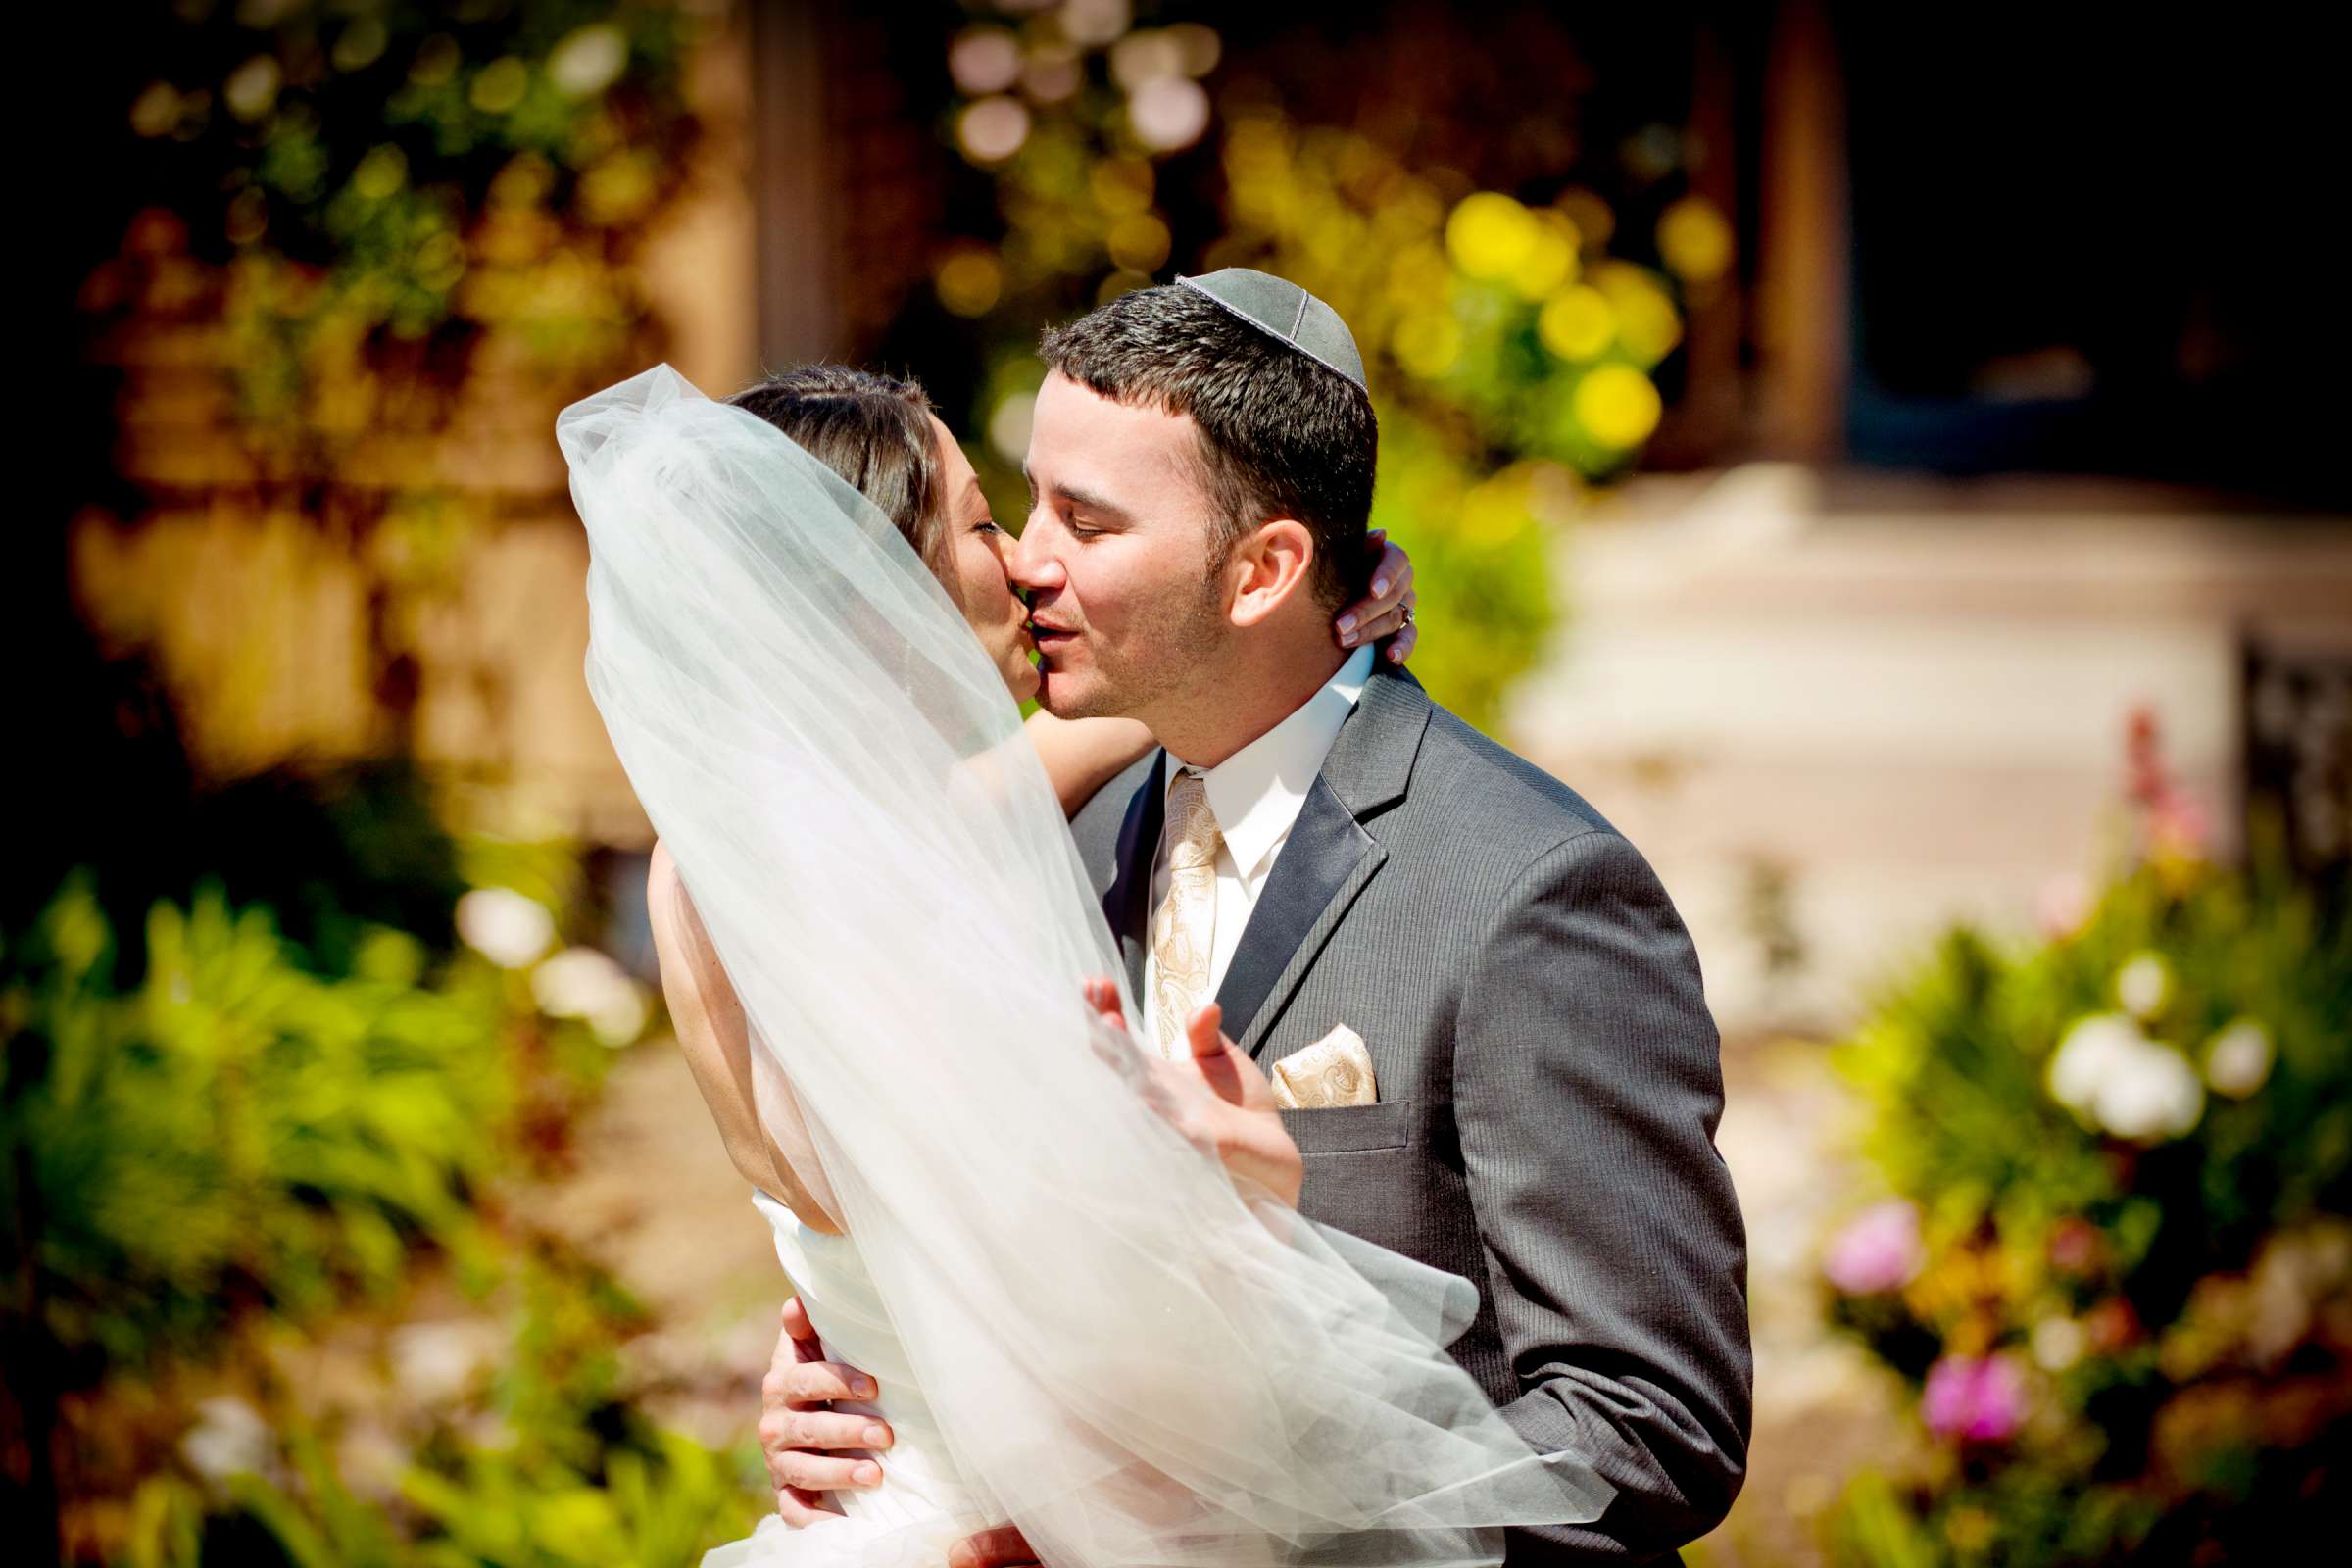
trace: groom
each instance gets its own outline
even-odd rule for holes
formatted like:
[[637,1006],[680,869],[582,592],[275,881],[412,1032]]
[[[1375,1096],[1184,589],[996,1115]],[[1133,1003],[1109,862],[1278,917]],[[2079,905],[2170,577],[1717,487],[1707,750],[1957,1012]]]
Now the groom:
[[[1192,1010],[1218,1002],[1227,1033],[1271,1073],[1302,1051],[1369,1061],[1371,1085],[1350,1102],[1282,1113],[1306,1165],[1300,1211],[1480,1285],[1481,1309],[1451,1351],[1534,1449],[1576,1448],[1619,1491],[1598,1521],[1509,1534],[1511,1566],[1665,1557],[1723,1518],[1744,1475],[1750,1377],[1741,1217],[1712,1136],[1723,1104],[1717,1045],[1690,937],[1644,858],[1579,796],[1437,707],[1404,670],[1331,642],[1330,617],[1358,591],[1378,432],[1353,337],[1330,308],[1280,278],[1232,270],[1127,294],[1047,336],[1027,468],[1035,503],[1009,567],[1031,599],[1046,708],[1062,716],[1120,714],[1144,721],[1163,745],[1084,807],[1072,827],[1124,956],[1141,1038],[1173,1054]],[[768,1391],[788,1410],[825,1392],[785,1349]],[[1007,1530],[962,1555],[973,1564],[1027,1560]],[[780,1475],[825,1476],[832,1461],[773,1445]]]

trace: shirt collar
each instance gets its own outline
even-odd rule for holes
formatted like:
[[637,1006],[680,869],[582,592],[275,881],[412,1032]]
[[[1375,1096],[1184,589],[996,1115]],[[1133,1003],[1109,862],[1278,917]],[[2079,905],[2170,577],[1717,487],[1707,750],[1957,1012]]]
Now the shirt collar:
[[[1250,879],[1294,823],[1339,733],[1363,691],[1372,668],[1373,648],[1367,645],[1357,648],[1324,687],[1273,728],[1202,775],[1211,811],[1242,878]],[[1171,786],[1180,767],[1170,767],[1165,778]]]

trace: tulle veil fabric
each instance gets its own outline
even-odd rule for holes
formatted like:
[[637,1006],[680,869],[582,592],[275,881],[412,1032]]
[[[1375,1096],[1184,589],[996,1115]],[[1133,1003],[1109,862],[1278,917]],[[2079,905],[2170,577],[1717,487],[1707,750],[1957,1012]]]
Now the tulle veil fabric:
[[1079,981],[1122,972],[1057,805],[1008,694],[944,590],[875,508],[773,426],[703,396],[664,365],[571,406],[557,426],[591,547],[588,683],[637,795],[672,855],[750,1017],[756,1052],[790,1080],[852,1235],[964,1475],[997,1518],[1015,1522],[1054,1568],[1304,1562],[1461,1564],[1498,1560],[1499,1525],[1595,1518],[1612,1489],[1573,1454],[1533,1455],[1443,1349],[1475,1309],[1474,1289],[1244,1193],[1149,1104],[1136,1049],[1093,1022]]

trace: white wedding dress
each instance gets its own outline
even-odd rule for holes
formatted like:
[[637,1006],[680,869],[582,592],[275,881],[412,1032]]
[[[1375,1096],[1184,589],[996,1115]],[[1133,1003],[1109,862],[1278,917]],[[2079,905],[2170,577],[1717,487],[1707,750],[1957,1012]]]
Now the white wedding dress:
[[1471,1285],[1320,1226],[1235,1183],[1169,1122],[1133,1042],[1103,1029],[1081,986],[1123,969],[1058,804],[1003,681],[937,579],[870,503],[772,425],[704,397],[664,366],[567,408],[557,426],[590,546],[588,685],[641,804],[672,857],[744,1007],[758,1083],[776,1075],[796,1098],[850,1242],[810,1235],[770,1205],[780,1255],[834,1354],[876,1374],[896,1438],[880,1490],[844,1494],[842,1519],[791,1533],[775,1522],[714,1562],[845,1567],[942,1562],[946,1544],[981,1526],[1015,1523],[1051,1568],[1240,1568],[1305,1561],[1451,1568],[1498,1561],[1500,1527],[1595,1519],[1614,1491],[1577,1451],[1533,1452],[1445,1349],[1476,1308]]
[[890,1423],[894,1441],[888,1451],[875,1455],[886,1480],[879,1490],[847,1490],[831,1494],[842,1515],[797,1531],[770,1514],[752,1537],[707,1553],[703,1568],[789,1568],[819,1564],[832,1568],[940,1568],[952,1544],[988,1526],[978,1498],[956,1468],[881,1298],[851,1238],[809,1230],[783,1204],[761,1192],[753,1200],[773,1231],[778,1257],[819,1332],[825,1358],[857,1367],[877,1380],[879,1402],[836,1400],[835,1411],[879,1416]]

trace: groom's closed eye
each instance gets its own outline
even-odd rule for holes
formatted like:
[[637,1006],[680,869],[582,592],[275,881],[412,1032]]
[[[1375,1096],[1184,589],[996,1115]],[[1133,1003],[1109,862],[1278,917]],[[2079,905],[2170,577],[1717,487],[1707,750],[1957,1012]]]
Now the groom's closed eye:
[[1098,533],[1125,531],[1133,526],[1135,519],[1127,510],[1096,492],[1062,483],[1051,486],[1046,494],[1073,531],[1083,529]]

